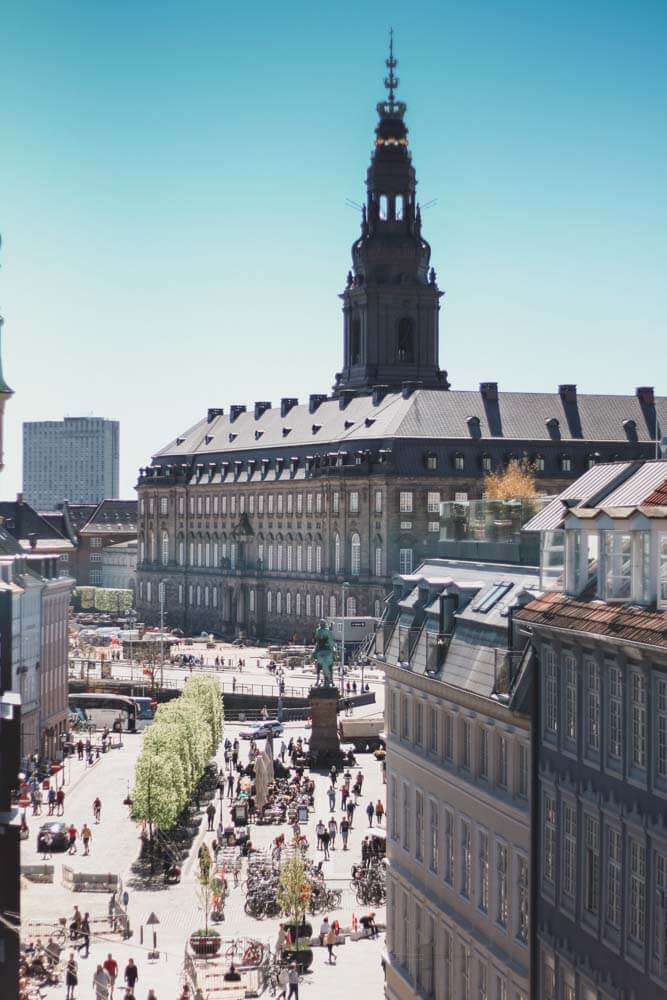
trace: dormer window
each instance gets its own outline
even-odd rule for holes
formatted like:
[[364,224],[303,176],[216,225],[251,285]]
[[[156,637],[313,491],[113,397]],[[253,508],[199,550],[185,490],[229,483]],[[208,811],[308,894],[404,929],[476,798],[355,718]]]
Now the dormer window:
[[544,472],[545,468],[545,459],[543,455],[539,454],[535,458],[535,470],[538,472]]
[[490,455],[484,454],[481,459],[481,463],[482,471],[486,473],[490,473],[492,469],[492,461]]
[[650,538],[650,532],[644,531],[627,532],[615,530],[602,530],[600,534],[600,551],[601,555],[598,573],[598,590],[601,597],[609,601],[634,601],[645,604],[650,598]]
[[427,453],[425,461],[425,465],[427,470],[432,471],[436,471],[438,467],[438,461],[437,456],[433,453]]
[[570,456],[565,454],[560,455],[560,465],[561,471],[570,473],[572,470],[572,460]]
[[463,471],[465,467],[465,461],[463,453],[456,453],[454,457],[454,466],[455,470],[459,471]]

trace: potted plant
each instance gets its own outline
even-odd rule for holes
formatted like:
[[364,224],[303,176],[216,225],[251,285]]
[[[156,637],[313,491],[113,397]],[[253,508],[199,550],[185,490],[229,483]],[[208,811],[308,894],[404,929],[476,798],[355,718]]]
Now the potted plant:
[[211,857],[207,846],[204,844],[199,861],[199,868],[197,877],[198,885],[198,898],[204,912],[204,928],[197,930],[190,935],[190,945],[194,953],[199,956],[212,956],[217,954],[221,946],[220,934],[216,931],[209,928],[209,918],[210,906],[215,887],[216,875],[211,876]]
[[289,932],[288,942],[283,949],[283,959],[290,961],[296,961],[302,972],[306,971],[313,962],[313,951],[308,947],[312,933],[312,926],[305,921],[305,914],[311,898],[311,887],[302,856],[298,854],[281,864],[279,877],[278,902],[282,911],[288,918],[284,928]]

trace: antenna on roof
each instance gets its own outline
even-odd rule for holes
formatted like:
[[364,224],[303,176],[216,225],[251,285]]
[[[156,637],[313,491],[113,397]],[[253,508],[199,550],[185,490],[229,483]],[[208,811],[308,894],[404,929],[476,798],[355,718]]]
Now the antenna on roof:
[[346,198],[345,201],[346,207],[349,207],[361,212],[363,211],[363,206],[349,198]]
[[431,207],[433,207],[437,204],[438,200],[437,196],[436,198],[431,199],[430,201],[425,204],[420,206],[421,210],[423,211]]

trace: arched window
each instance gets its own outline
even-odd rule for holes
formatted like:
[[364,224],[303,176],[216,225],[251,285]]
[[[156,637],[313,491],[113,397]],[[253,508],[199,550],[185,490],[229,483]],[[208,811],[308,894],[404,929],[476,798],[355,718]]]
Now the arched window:
[[316,573],[319,574],[322,572],[322,546],[319,542],[316,546],[316,553],[315,551],[316,559]]
[[404,197],[401,195],[396,195],[394,202],[394,217],[396,221],[402,221],[404,217]]
[[268,590],[266,595],[267,613],[271,614],[273,605],[273,598],[272,591]]
[[181,536],[178,541],[178,565],[183,566],[185,562],[185,541]]
[[255,608],[255,590],[251,588],[248,594],[248,601],[249,611],[254,614]]
[[285,599],[285,609],[288,616],[292,614],[292,597],[291,592],[287,592]]
[[346,617],[352,617],[356,616],[357,612],[357,603],[356,598],[352,596],[348,596],[346,602]]
[[145,542],[143,537],[140,538],[139,549],[140,551],[139,560],[142,564],[145,560],[146,549]]
[[161,561],[164,566],[168,565],[169,561],[169,536],[167,532],[163,530],[162,537],[162,544]]
[[301,616],[301,594],[297,593],[295,596],[295,612],[296,616]]
[[277,546],[277,558],[276,569],[281,572],[283,568],[283,543],[278,541]]
[[356,366],[361,360],[361,331],[359,318],[352,319],[350,327],[349,352],[349,363]]
[[201,585],[197,585],[196,588],[196,602],[197,606],[201,606]]
[[315,618],[321,618],[321,598],[319,594],[315,596]]
[[335,573],[338,574],[341,572],[341,550],[340,537],[338,533],[336,533],[334,539],[334,561]]
[[213,543],[212,565],[217,568],[219,565],[220,560],[219,555],[219,543],[216,539]]
[[202,555],[203,555],[202,548],[202,542],[198,540],[197,545],[197,566],[203,566]]
[[306,570],[308,573],[312,573],[313,565],[313,548],[312,543],[308,543],[306,549]]
[[205,566],[210,568],[211,562],[211,543],[207,540],[205,544]]
[[329,602],[329,617],[336,617],[336,599],[335,595],[330,595]]
[[386,195],[383,194],[379,196],[379,216],[381,220],[385,221],[388,217],[388,199]]
[[213,607],[217,607],[218,597],[218,589],[215,585],[212,589],[212,601]]
[[291,543],[288,543],[286,548],[287,570],[289,572],[291,572],[293,568],[293,547]]
[[268,568],[270,572],[273,568],[273,545],[272,543],[268,545]]
[[381,545],[376,545],[375,550],[375,576],[383,576],[382,568],[383,570],[383,553]]
[[210,593],[209,587],[207,584],[204,589],[204,599],[205,607],[209,607]]
[[397,353],[399,361],[410,362],[414,362],[414,325],[412,319],[405,317],[399,321],[398,328],[398,334]]
[[311,617],[311,612],[312,604],[310,592],[305,595],[305,613],[307,617]]
[[351,542],[351,557],[350,568],[351,574],[357,576],[360,574],[361,552],[361,546],[359,533],[352,533]]
[[156,559],[155,542],[155,535],[152,529],[149,533],[149,545],[150,561],[154,563]]
[[276,594],[276,614],[281,616],[282,612],[282,592],[278,591]]
[[189,544],[189,565],[194,567],[195,548],[195,544],[193,539],[190,539]]
[[301,573],[303,565],[303,544],[299,543],[296,550],[296,571]]
[[152,582],[147,580],[146,585],[146,599],[148,603],[152,603]]

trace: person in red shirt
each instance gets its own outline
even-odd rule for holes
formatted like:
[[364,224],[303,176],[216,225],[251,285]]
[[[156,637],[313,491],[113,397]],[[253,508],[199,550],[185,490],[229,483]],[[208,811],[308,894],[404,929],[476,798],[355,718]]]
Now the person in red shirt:
[[78,832],[76,826],[72,823],[68,829],[68,853],[71,855],[77,852],[76,840]]
[[103,964],[103,967],[109,976],[110,982],[110,996],[113,997],[114,987],[118,972],[118,965],[110,952]]

